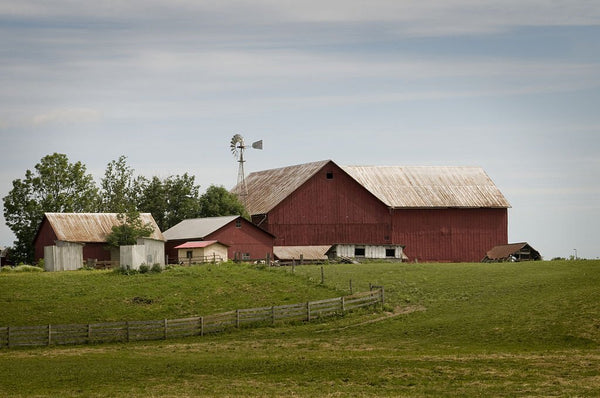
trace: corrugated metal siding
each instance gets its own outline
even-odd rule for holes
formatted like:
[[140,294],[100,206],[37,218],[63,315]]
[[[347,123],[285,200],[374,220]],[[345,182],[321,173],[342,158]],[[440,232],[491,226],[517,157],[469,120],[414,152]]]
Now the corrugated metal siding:
[[[45,216],[52,228],[58,240],[73,242],[106,242],[106,236],[111,233],[112,226],[121,225],[116,213],[46,213]],[[150,213],[141,213],[140,218],[144,224],[148,223],[155,229],[150,237],[157,240],[165,240],[155,221]]]
[[331,247],[331,245],[321,245],[319,246],[275,246],[273,249],[274,255],[280,260],[299,260],[301,257],[305,260],[326,260],[329,258],[326,254]]
[[345,166],[341,168],[349,174],[384,203],[390,207],[397,208],[442,208],[447,207],[470,208],[507,208],[511,206],[486,173],[480,167],[411,167],[389,166]]
[[194,239],[203,238],[206,236],[223,227],[239,217],[234,215],[235,216],[209,217],[205,218],[187,219],[182,221],[171,228],[163,232],[163,236],[168,240]]

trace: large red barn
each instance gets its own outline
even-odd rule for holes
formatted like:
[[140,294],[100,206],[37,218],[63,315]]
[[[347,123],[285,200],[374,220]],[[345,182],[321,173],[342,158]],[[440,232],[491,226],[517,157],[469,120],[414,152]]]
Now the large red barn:
[[383,167],[379,166],[359,167],[354,166],[340,167],[331,160],[323,161],[251,173],[246,179],[248,194],[245,199],[247,209],[255,224],[275,235],[275,246],[293,246],[350,244],[373,245],[403,245],[410,260],[451,262],[480,261],[490,247],[508,243],[508,202],[484,171],[478,167]]

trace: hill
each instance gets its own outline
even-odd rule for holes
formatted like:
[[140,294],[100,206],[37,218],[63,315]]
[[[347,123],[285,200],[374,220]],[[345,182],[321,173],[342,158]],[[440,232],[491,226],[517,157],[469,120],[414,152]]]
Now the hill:
[[[263,303],[276,304],[347,294],[351,278],[354,291],[367,290],[369,282],[386,286],[386,313],[361,313],[316,323],[238,330],[220,335],[172,341],[77,347],[55,347],[25,350],[0,350],[0,396],[14,396],[338,396],[600,396],[600,288],[600,260],[499,264],[400,264],[328,265],[324,266],[325,286],[320,286],[321,270],[319,266],[296,267],[294,275],[289,268],[217,267],[181,270],[184,276],[164,274],[134,279],[100,273],[80,273],[86,278],[123,284],[115,290],[132,289],[115,301],[127,307],[126,297],[142,294],[155,298],[162,311],[220,310]],[[26,298],[26,290],[40,286],[37,273],[22,278],[0,276],[2,308],[14,305],[44,320],[48,313],[22,300],[7,302],[6,287]],[[70,301],[83,300],[85,286],[70,291],[69,282],[55,282],[61,295],[74,294]],[[30,316],[12,310],[10,317],[21,322]],[[142,315],[137,310],[117,316]],[[166,300],[178,292],[180,299]],[[44,278],[64,278],[45,274]],[[87,313],[102,316],[102,311]],[[26,280],[35,280],[35,287]],[[69,318],[64,310],[61,317]]]

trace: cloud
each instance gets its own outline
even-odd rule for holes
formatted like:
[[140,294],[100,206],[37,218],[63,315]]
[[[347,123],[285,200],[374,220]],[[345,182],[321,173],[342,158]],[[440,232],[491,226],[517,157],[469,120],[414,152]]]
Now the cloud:
[[33,126],[42,126],[52,124],[66,125],[84,123],[92,123],[100,121],[101,117],[101,113],[97,110],[85,108],[65,108],[61,109],[55,109],[45,113],[36,115],[32,119]]

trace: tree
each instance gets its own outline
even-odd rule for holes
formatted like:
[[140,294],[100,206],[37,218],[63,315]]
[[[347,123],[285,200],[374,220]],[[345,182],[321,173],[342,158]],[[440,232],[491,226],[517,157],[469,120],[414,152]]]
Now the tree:
[[145,178],[141,177],[136,180],[139,192],[137,204],[138,210],[142,212],[150,212],[154,218],[161,230],[166,230],[185,219],[199,217],[200,212],[199,193],[199,186],[195,184],[195,177],[186,173],[182,175],[171,176],[162,181],[156,176],[149,180]]
[[92,212],[96,210],[99,201],[97,188],[91,175],[86,173],[86,167],[80,162],[70,163],[64,154],[55,153],[46,156],[34,167],[34,171],[27,170],[24,179],[17,179],[13,181],[13,188],[3,200],[6,224],[13,232],[17,238],[13,249],[13,253],[15,261],[32,262],[34,255],[33,240],[45,212]]
[[221,186],[211,185],[200,198],[200,217],[208,217],[234,215],[241,215],[246,218],[250,218],[249,217],[243,205],[239,200],[238,197]]
[[107,166],[104,177],[101,181],[101,198],[100,211],[115,213],[124,213],[130,211],[135,210],[136,206],[135,199],[136,194],[134,190],[133,169],[127,165],[126,156],[122,155],[116,160],[111,161]]
[[133,245],[137,243],[137,239],[143,237],[148,237],[153,233],[154,229],[151,224],[148,223],[144,224],[141,219],[140,214],[136,211],[130,211],[126,213],[119,213],[117,216],[121,224],[113,226],[109,235],[107,235],[107,245],[114,247],[118,247],[126,245]]

